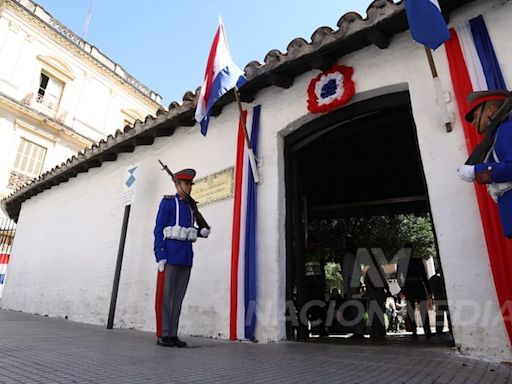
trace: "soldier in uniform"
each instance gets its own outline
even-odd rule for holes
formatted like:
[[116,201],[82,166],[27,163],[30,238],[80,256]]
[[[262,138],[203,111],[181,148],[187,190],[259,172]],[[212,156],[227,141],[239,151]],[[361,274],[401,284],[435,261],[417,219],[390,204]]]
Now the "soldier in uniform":
[[157,344],[163,346],[185,347],[186,343],[178,338],[178,326],[182,303],[188,285],[193,259],[193,252],[192,243],[196,241],[197,237],[208,237],[210,230],[205,228],[198,229],[194,227],[194,216],[188,200],[191,192],[196,171],[192,169],[185,169],[174,174],[174,179],[177,195],[166,195],[161,201],[156,219],[156,223],[154,231],[154,252],[158,267],[157,289],[155,306],[157,325]]
[[[498,205],[502,226],[506,237],[512,238],[512,123],[512,119],[506,119],[500,123],[495,135],[493,143],[483,163],[472,165],[462,165],[458,170],[459,177],[466,182],[476,181],[481,184],[487,184],[489,194]],[[471,109],[464,118],[475,126],[479,134],[485,134],[491,119],[500,108],[508,95],[508,91],[498,90],[496,91],[489,91],[475,92],[469,95],[468,100]]]

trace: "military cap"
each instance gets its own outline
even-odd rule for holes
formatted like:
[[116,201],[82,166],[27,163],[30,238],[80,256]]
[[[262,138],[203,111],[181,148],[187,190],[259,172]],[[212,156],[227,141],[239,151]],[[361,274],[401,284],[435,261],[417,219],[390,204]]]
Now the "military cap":
[[178,171],[174,175],[175,179],[178,180],[192,181],[196,174],[196,171],[193,169],[189,168]]
[[467,99],[469,106],[469,112],[465,116],[465,120],[469,122],[473,122],[473,115],[478,106],[485,102],[489,101],[498,100],[505,100],[509,94],[507,90],[491,90],[489,91],[480,91],[474,92],[469,95]]

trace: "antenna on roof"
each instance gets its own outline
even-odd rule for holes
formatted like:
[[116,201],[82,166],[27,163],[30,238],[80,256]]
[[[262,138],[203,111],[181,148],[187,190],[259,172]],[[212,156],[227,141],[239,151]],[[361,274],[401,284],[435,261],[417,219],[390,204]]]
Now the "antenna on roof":
[[91,21],[95,3],[95,0],[91,0],[90,3],[89,7],[88,12],[85,19],[82,32],[82,37],[84,40],[88,31],[89,27]]

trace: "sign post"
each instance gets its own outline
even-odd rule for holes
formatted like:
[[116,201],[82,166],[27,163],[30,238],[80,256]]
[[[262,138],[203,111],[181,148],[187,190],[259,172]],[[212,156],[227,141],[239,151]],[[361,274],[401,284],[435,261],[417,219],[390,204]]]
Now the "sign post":
[[113,327],[116,305],[120,279],[124,250],[129,219],[131,206],[135,196],[136,183],[138,176],[138,166],[134,165],[127,168],[123,174],[123,184],[122,199],[125,207],[124,212],[122,227],[119,244],[112,291],[107,325],[107,329],[112,329]]

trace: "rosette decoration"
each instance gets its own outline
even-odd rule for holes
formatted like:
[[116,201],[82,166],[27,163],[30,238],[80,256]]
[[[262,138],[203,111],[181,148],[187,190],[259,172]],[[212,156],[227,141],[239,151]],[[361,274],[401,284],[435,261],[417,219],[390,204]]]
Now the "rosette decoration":
[[352,78],[353,68],[341,65],[334,65],[331,69],[324,71],[312,79],[308,87],[308,110],[312,113],[323,113],[331,111],[338,107],[343,105],[349,102],[355,93],[355,86]]

